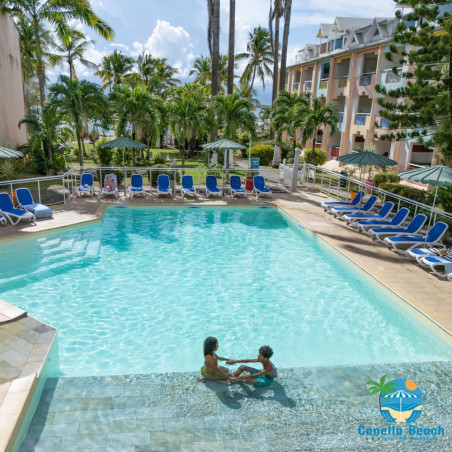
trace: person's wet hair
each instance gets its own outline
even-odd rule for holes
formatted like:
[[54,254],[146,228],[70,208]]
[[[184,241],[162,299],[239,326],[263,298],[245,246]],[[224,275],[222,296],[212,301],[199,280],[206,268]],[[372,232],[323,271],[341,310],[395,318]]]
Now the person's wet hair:
[[271,347],[267,345],[260,347],[259,352],[260,355],[268,359],[272,357],[273,353],[273,351]]
[[204,342],[204,346],[203,350],[204,352],[204,356],[209,355],[213,355],[214,350],[218,342],[216,338],[214,337],[207,337]]

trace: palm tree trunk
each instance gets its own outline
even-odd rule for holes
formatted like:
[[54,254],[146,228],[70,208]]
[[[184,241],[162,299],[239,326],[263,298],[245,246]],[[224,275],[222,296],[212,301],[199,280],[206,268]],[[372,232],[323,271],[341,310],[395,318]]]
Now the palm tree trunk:
[[315,159],[316,139],[317,133],[317,129],[315,129],[313,137],[313,141],[312,156],[312,165],[314,165]]
[[279,52],[279,37],[280,15],[280,0],[276,0],[275,3],[274,20],[275,20],[274,43],[273,50],[274,48],[274,53],[273,57],[274,59],[273,76],[272,99],[272,104],[276,100],[278,93],[278,74]]
[[86,159],[88,157],[85,146],[84,140],[82,136],[80,137],[83,151],[83,155]]
[[284,18],[285,16],[284,27],[281,56],[281,64],[279,84],[279,91],[283,91],[285,88],[286,73],[287,55],[288,41],[290,24],[292,0],[286,0],[285,3]]
[[220,0],[214,0],[213,11],[213,42],[212,67],[211,90],[211,94],[213,98],[218,94],[219,84],[219,44],[220,22]]
[[150,146],[151,138],[147,138],[146,141],[147,141],[147,145],[146,158],[148,160],[150,160]]
[[252,95],[252,89],[254,84],[255,78],[257,67],[255,66],[253,71],[253,75],[250,86],[249,92],[249,96],[251,99]]
[[234,67],[235,29],[235,0],[230,0],[230,6],[229,29],[229,38],[228,61],[228,71],[227,94],[229,95],[233,93],[234,77]]
[[81,137],[79,132],[76,133],[78,146],[79,158],[79,163],[80,167],[83,167],[83,157],[81,141]]

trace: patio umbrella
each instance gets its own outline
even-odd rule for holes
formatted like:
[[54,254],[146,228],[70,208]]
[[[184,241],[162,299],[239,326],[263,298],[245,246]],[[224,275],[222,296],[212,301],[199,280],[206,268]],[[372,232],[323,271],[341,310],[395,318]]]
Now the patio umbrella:
[[[201,146],[205,150],[220,150],[224,151],[231,150],[246,150],[246,146],[244,146],[228,139],[221,139],[215,142],[209,143]],[[225,166],[226,164],[226,158],[225,160]]]
[[127,176],[125,172],[125,162],[124,153],[126,148],[143,149],[148,147],[142,143],[132,140],[126,137],[120,137],[115,139],[108,142],[103,143],[98,146],[108,148],[118,148],[123,149],[123,160],[124,182],[125,189],[124,190],[124,194],[126,194],[127,186]]
[[390,166],[397,165],[397,162],[393,160],[383,156],[371,151],[360,151],[340,156],[335,159],[343,163],[356,165],[363,166]]
[[24,156],[24,154],[22,152],[7,148],[3,147],[0,147],[0,159],[19,158]]
[[429,219],[429,230],[434,207],[436,203],[437,194],[439,186],[452,186],[452,168],[442,165],[436,165],[438,166],[427,167],[401,172],[397,175],[403,179],[434,185],[436,186],[432,208],[432,212]]

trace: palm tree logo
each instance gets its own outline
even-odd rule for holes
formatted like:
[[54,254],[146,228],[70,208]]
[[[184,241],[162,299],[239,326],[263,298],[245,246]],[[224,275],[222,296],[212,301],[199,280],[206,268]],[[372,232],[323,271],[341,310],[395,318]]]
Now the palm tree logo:
[[379,410],[385,420],[391,423],[396,422],[400,423],[405,422],[413,422],[418,418],[422,411],[422,393],[416,384],[412,381],[408,379],[395,379],[391,381],[386,381],[387,375],[383,375],[379,381],[368,381],[366,384],[371,394],[379,394]]

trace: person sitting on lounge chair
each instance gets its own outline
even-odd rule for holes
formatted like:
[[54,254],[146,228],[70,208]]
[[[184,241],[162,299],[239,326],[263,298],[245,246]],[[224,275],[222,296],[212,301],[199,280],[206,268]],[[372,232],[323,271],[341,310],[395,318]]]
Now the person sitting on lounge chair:
[[104,185],[104,186],[109,192],[114,191],[116,187],[115,183],[110,175],[109,174],[106,178]]

